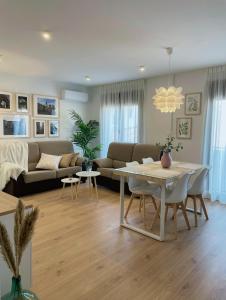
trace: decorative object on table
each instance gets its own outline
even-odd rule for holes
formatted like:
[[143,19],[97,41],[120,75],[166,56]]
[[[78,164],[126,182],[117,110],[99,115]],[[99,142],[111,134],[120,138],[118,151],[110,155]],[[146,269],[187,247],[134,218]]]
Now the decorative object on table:
[[29,121],[29,117],[26,115],[16,115],[12,114],[10,115],[6,114],[2,114],[0,117],[0,136],[3,137],[8,138],[25,137],[29,137],[30,135]]
[[34,137],[45,137],[46,135],[46,122],[45,120],[41,120],[35,119],[34,122]]
[[168,168],[171,166],[172,160],[171,154],[172,150],[175,150],[176,152],[180,152],[178,151],[183,149],[183,147],[181,143],[179,143],[175,144],[175,137],[174,137],[170,135],[166,138],[166,142],[165,144],[157,143],[156,146],[160,147],[160,157],[161,163],[163,168]]
[[91,163],[92,165],[92,159],[93,161],[96,157],[97,152],[101,150],[101,146],[100,144],[96,144],[95,141],[99,134],[99,122],[95,120],[91,120],[87,123],[85,123],[81,117],[76,111],[72,110],[71,113],[71,119],[74,120],[75,124],[75,130],[72,137],[72,142],[76,145],[80,147],[82,149],[84,158],[85,158],[85,162],[84,163],[86,167],[86,169],[90,168]]
[[5,92],[0,92],[0,112],[8,112],[12,110],[12,101],[13,95],[11,93]]
[[48,125],[48,133],[49,137],[58,137],[59,135],[59,120],[49,120]]
[[180,107],[183,103],[184,97],[182,93],[183,89],[180,87],[170,86],[171,68],[171,56],[173,52],[173,48],[167,46],[166,51],[169,57],[169,71],[168,82],[168,86],[166,89],[165,87],[161,87],[158,89],[156,89],[156,93],[153,98],[153,103],[156,108],[162,112],[170,112],[170,113],[174,112],[178,109],[180,109]]
[[34,231],[34,227],[38,217],[38,208],[34,208],[31,212],[28,212],[25,216],[24,210],[24,206],[21,200],[19,199],[15,214],[14,235],[14,252],[13,250],[9,235],[4,225],[0,222],[0,252],[2,255],[13,276],[11,290],[8,294],[5,295],[0,299],[5,300],[25,300],[38,299],[36,295],[32,292],[27,290],[23,290],[21,286],[20,265],[23,253],[31,239]]
[[176,123],[176,135],[177,139],[191,139],[192,135],[192,118],[188,118],[184,117],[186,118],[177,118]]
[[30,99],[29,95],[25,94],[16,94],[16,111],[19,112],[24,113],[28,113],[29,109],[29,105],[30,105],[29,101]]
[[192,93],[186,94],[185,99],[185,115],[200,115],[201,113],[201,103],[202,93],[198,92],[200,93]]
[[45,96],[37,95],[33,95],[34,114],[35,117],[49,117],[47,118],[53,117],[57,118],[59,115],[59,108],[58,99],[57,97]]

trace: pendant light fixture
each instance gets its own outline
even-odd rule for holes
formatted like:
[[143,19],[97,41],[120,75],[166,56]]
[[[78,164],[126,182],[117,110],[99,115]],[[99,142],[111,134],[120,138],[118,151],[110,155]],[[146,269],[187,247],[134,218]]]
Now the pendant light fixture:
[[169,57],[169,71],[168,84],[168,88],[162,87],[158,89],[156,89],[156,93],[154,97],[151,99],[155,100],[153,102],[154,106],[162,112],[168,113],[169,112],[171,113],[177,111],[175,110],[180,109],[181,104],[183,104],[184,97],[182,93],[183,90],[182,87],[169,86],[169,84],[171,73],[171,56],[173,52],[173,48],[169,47],[165,49]]

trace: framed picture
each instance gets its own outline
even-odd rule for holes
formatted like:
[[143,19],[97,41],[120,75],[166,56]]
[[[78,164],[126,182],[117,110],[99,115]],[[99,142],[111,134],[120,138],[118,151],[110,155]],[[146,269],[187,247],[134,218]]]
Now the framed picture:
[[44,120],[39,120],[35,119],[34,122],[34,137],[45,137],[46,135],[46,121]]
[[2,114],[0,118],[1,125],[0,128],[0,133],[1,137],[9,138],[24,137],[29,137],[30,134],[29,129],[29,117],[25,115],[18,115],[10,114],[12,115]]
[[59,120],[50,120],[48,124],[49,124],[49,137],[58,137],[59,135]]
[[17,112],[26,113],[28,113],[29,109],[29,102],[30,98],[29,95],[23,94],[16,94],[16,108]]
[[188,93],[190,94],[186,94],[185,99],[185,115],[200,115],[201,113],[201,102],[202,94],[200,93]]
[[176,137],[179,139],[191,139],[192,135],[192,118],[188,118],[184,117],[186,118],[177,118],[176,121]]
[[58,98],[49,96],[33,95],[34,114],[35,117],[46,117],[50,118],[51,117],[55,118],[58,117],[59,113],[58,108]]
[[11,93],[5,92],[0,92],[0,111],[3,112],[7,112],[12,110],[12,101],[13,95]]

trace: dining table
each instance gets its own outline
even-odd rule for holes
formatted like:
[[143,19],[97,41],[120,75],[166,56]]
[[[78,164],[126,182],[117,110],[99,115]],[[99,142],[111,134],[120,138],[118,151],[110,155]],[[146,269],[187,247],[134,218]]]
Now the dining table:
[[[148,164],[141,164],[134,166],[130,166],[117,169],[114,170],[114,174],[120,176],[120,227],[127,228],[136,232],[152,238],[159,241],[165,241],[165,203],[166,189],[169,184],[175,182],[178,178],[184,174],[189,174],[194,175],[199,173],[205,166],[201,164],[186,162],[173,161],[170,168],[163,168],[160,161],[156,161]],[[161,206],[160,213],[160,223],[159,234],[154,233],[142,228],[139,228],[138,226],[128,223],[124,216],[125,188],[125,179],[130,176],[132,176],[138,179],[149,181],[156,183],[161,189],[161,193],[160,202]]]

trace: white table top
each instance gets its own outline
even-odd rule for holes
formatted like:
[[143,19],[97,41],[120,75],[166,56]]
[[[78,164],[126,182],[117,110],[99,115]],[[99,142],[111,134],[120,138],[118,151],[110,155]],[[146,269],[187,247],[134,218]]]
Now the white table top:
[[66,183],[74,183],[79,182],[79,179],[77,178],[73,178],[69,177],[71,178],[65,178],[61,179],[61,182]]
[[95,177],[100,175],[102,173],[95,171],[80,171],[82,172],[77,172],[76,175],[80,177]]
[[184,162],[173,162],[170,168],[166,169],[161,166],[160,162],[152,162],[154,163],[146,164],[141,164],[137,166],[131,166],[118,169],[114,170],[114,174],[121,176],[125,176],[134,175],[134,176],[153,181],[158,182],[169,182],[175,180],[176,178],[184,173],[195,173],[205,167],[199,164],[196,164]]

